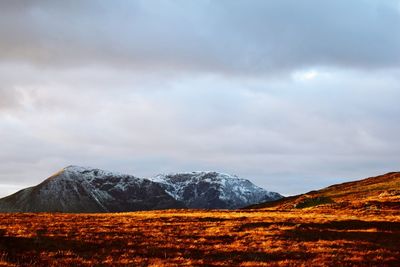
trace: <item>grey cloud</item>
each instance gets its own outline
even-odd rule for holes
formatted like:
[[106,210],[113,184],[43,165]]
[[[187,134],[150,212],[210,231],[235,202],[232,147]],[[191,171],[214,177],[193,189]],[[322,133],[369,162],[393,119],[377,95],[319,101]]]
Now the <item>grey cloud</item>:
[[400,26],[399,2],[366,0],[353,2],[345,1],[324,2],[318,1],[254,1],[244,1],[117,1],[112,3],[97,1],[69,1],[65,3],[49,1],[5,2],[1,4],[0,35],[2,36],[0,57],[4,60],[18,60],[46,66],[70,66],[101,64],[137,70],[162,70],[216,72],[224,73],[269,75],[273,73],[286,72],[309,66],[336,66],[367,69],[398,67],[400,62],[400,34],[397,30]]
[[0,112],[16,106],[17,104],[18,106],[18,92],[17,92],[13,89],[5,89],[0,87]]

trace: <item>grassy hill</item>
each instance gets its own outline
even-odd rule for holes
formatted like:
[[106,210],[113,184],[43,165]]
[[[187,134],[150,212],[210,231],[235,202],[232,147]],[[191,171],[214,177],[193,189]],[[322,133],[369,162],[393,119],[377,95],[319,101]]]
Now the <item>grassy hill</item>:
[[386,174],[361,180],[333,185],[316,191],[312,191],[304,194],[288,197],[275,201],[246,207],[253,209],[264,209],[268,208],[281,209],[306,208],[317,207],[323,205],[334,208],[367,208],[390,209],[400,209],[400,172],[392,172]]

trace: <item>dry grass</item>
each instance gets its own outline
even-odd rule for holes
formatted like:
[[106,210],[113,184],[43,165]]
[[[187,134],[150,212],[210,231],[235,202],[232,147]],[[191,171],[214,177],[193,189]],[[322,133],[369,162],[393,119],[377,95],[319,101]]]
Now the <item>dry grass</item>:
[[182,266],[186,265],[227,266],[363,266],[400,266],[400,217],[398,211],[386,210],[354,210],[348,211],[331,209],[328,205],[320,208],[296,210],[286,210],[204,211],[182,210],[105,214],[0,214],[0,256],[0,266],[12,266],[19,265],[88,266],[101,264],[118,266]]

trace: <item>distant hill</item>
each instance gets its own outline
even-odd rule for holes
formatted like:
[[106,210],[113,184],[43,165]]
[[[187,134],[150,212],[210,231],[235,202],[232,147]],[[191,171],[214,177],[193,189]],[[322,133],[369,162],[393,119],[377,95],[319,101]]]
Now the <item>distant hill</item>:
[[250,181],[233,176],[212,172],[199,172],[164,175],[159,175],[151,179],[141,178],[130,175],[115,173],[97,169],[74,166],[68,166],[36,186],[24,189],[7,197],[0,199],[0,212],[72,212],[77,213],[100,212],[123,212],[145,210],[190,208],[221,209],[227,209],[240,208],[245,206],[270,200],[274,200],[283,197],[277,193],[267,191],[254,185]]
[[361,180],[343,183],[330,186],[316,191],[312,191],[305,194],[282,198],[276,201],[268,202],[249,206],[245,208],[259,209],[276,208],[280,209],[309,208],[324,205],[328,205],[332,207],[357,208],[363,208],[367,207],[374,208],[391,208],[400,209],[400,172],[392,172],[386,174]]

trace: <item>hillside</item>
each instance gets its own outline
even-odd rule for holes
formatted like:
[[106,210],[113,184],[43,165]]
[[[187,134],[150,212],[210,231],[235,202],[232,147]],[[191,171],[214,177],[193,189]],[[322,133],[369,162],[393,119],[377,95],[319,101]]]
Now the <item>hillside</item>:
[[382,209],[400,209],[400,172],[392,172],[382,175],[368,178],[360,180],[333,185],[316,191],[312,191],[304,194],[283,198],[279,200],[246,207],[257,209],[272,208],[283,209],[304,208],[317,207],[321,206],[335,208],[348,208],[352,209],[359,208]]

